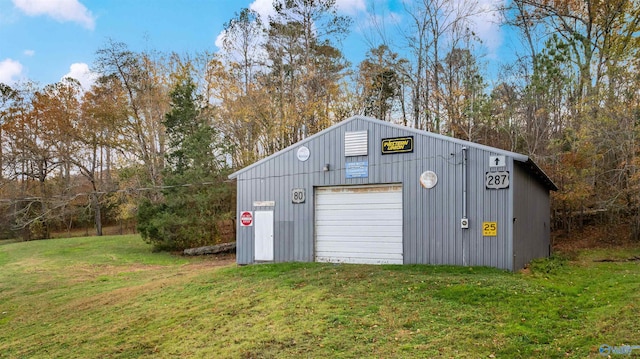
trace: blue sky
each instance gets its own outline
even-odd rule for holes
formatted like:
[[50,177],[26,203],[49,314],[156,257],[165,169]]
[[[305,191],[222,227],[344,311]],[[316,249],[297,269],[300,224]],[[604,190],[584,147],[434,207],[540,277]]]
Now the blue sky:
[[[104,46],[108,38],[125,43],[134,51],[153,50],[191,54],[204,51],[217,51],[216,41],[221,34],[224,24],[243,8],[249,7],[266,16],[271,10],[271,0],[0,0],[0,82],[11,84],[21,81],[31,80],[43,85],[57,82],[67,75],[77,78],[85,85],[91,82],[90,69],[95,58],[95,51]],[[411,0],[337,0],[337,6],[342,14],[351,16],[354,21],[350,34],[343,45],[343,50],[350,61],[355,64],[363,59],[368,45],[366,38],[372,18],[386,18],[385,23],[389,24],[406,22],[405,15],[401,2]],[[493,61],[505,51],[509,51],[509,44],[505,42],[503,32],[492,20],[496,16],[484,14],[476,19],[476,31],[484,41],[489,60]],[[490,7],[505,0],[479,0],[480,5]]]

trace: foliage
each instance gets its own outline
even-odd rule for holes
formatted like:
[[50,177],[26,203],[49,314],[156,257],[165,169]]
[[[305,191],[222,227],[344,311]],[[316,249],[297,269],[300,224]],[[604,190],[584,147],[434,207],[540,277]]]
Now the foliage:
[[367,52],[367,58],[360,63],[359,68],[359,85],[362,89],[363,114],[383,120],[390,120],[395,106],[400,99],[401,83],[401,77],[399,73],[399,67],[401,62],[398,58],[398,54],[391,52],[388,47],[384,45],[380,46]]
[[639,333],[637,317],[640,286],[638,262],[597,262],[605,258],[630,258],[640,255],[639,248],[580,251],[574,260],[554,259],[535,265],[531,273],[511,273],[489,268],[411,265],[403,266],[343,265],[312,263],[285,263],[236,267],[230,259],[187,258],[151,252],[151,247],[135,236],[61,239],[23,243],[0,243],[0,347],[0,353],[6,358],[83,357],[144,358],[333,357],[356,358],[368,357],[545,358],[601,358],[599,346],[633,344]]
[[536,259],[531,262],[529,268],[533,274],[547,275],[552,274],[558,274],[558,272],[567,265],[567,258],[560,254],[555,254],[550,257],[546,258]]
[[[445,0],[401,2],[393,18],[403,20],[390,26],[383,21],[390,18],[372,6],[365,41],[370,45],[361,63],[349,64],[340,43],[353,29],[352,19],[340,13],[336,0],[275,0],[269,18],[244,8],[225,24],[221,51],[186,54],[132,51],[126,44],[110,39],[97,52],[93,70],[102,75],[91,89],[81,89],[73,78],[42,86],[28,82],[0,87],[0,233],[25,239],[48,238],[52,230],[66,230],[92,224],[100,235],[103,222],[135,222],[136,210],[158,205],[157,214],[173,219],[171,233],[185,232],[190,220],[232,212],[231,192],[224,180],[225,165],[238,170],[357,113],[529,155],[561,188],[552,195],[553,228],[569,232],[582,225],[585,213],[602,213],[601,224],[628,222],[634,239],[640,239],[640,173],[639,169],[640,59],[640,3],[636,1],[567,2],[544,0],[516,0],[504,3],[502,19],[523,42],[513,50],[516,57],[490,76],[486,70],[488,44],[483,44],[475,32],[474,16],[487,11],[480,3]],[[193,82],[194,108],[182,107],[208,126],[164,117],[172,110],[170,94],[189,72]],[[215,228],[203,226],[179,237],[215,238]],[[179,206],[199,208],[197,217]],[[189,188],[180,186],[191,183],[216,183]],[[190,216],[179,221],[172,215]]]
[[166,153],[167,163],[163,172],[163,185],[162,197],[160,201],[143,200],[138,210],[138,229],[145,240],[161,250],[176,250],[214,244],[219,240],[217,223],[232,213],[232,194],[233,188],[224,182],[226,171],[224,146],[220,145],[217,131],[210,125],[208,109],[200,106],[201,101],[196,94],[196,88],[191,78],[187,75],[179,79],[171,95],[171,111],[166,114],[163,124],[166,128],[168,149]]
[[482,76],[475,58],[469,49],[453,48],[443,61],[442,81],[444,89],[442,103],[445,114],[447,132],[451,136],[468,140],[476,140],[476,133],[482,130],[489,116],[485,109],[488,101],[485,91],[486,85]]
[[225,139],[231,146],[231,156],[234,167],[239,168],[250,164],[323,129],[346,116],[337,114],[336,108],[340,105],[341,89],[348,64],[337,44],[347,33],[351,19],[337,14],[337,8],[334,0],[308,1],[304,0],[273,1],[274,14],[267,19],[261,17],[252,10],[244,9],[225,25],[225,36],[221,54],[207,62],[211,94],[221,101],[216,118]]
[[580,226],[585,213],[603,211],[605,222],[636,221],[639,207],[631,188],[637,154],[637,119],[639,78],[634,74],[637,63],[640,3],[632,1],[604,2],[558,2],[542,0],[515,0],[504,9],[507,20],[523,37],[529,54],[520,58],[520,70],[516,73],[519,79],[513,83],[518,103],[510,113],[509,121],[516,124],[515,131],[518,144],[515,148],[536,158],[561,187],[560,192],[554,195],[552,205],[559,228],[570,232],[576,223]]
[[346,66],[346,62],[340,50],[335,46],[335,42],[346,36],[350,22],[349,18],[337,15],[337,9],[334,0],[307,1],[303,0],[275,0],[274,5],[276,15],[271,17],[267,34],[268,40],[265,47],[269,72],[262,77],[266,90],[271,93],[273,114],[277,121],[271,133],[272,142],[269,146],[269,154],[279,150],[327,127],[332,123],[331,105],[338,97],[339,84]]
[[127,121],[123,125],[122,130],[128,136],[118,139],[123,140],[120,147],[124,155],[131,158],[125,158],[131,163],[142,163],[144,171],[139,173],[141,184],[155,186],[159,185],[161,181],[161,174],[164,164],[165,137],[162,122],[164,115],[168,110],[169,74],[167,61],[160,55],[150,52],[136,53],[128,49],[128,45],[108,39],[104,47],[97,51],[96,69],[110,80],[109,86],[113,86],[114,98],[109,98],[110,102],[116,106],[119,111],[113,114],[114,116],[121,111],[125,112]]

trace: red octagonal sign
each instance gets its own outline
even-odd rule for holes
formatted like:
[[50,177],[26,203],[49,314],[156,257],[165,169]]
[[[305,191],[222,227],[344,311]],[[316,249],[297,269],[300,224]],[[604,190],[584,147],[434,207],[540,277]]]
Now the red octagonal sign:
[[240,218],[240,222],[242,226],[252,226],[253,220],[252,212],[248,211],[245,211],[241,213]]

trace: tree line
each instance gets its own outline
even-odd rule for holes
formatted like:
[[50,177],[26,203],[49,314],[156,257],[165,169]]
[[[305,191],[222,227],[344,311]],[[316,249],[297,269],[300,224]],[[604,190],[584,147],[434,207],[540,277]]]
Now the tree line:
[[132,51],[126,44],[109,39],[97,52],[93,70],[101,75],[90,89],[83,90],[76,80],[68,79],[41,87],[31,82],[0,86],[0,237],[19,236],[25,239],[49,238],[51,232],[91,225],[100,236],[104,224],[136,225],[145,239],[162,249],[178,249],[220,241],[219,221],[234,218],[234,185],[225,179],[228,173],[252,163],[351,116],[359,114],[530,155],[561,188],[551,196],[555,228],[570,231],[588,214],[596,212],[603,223],[629,223],[633,239],[640,238],[638,125],[640,121],[639,31],[640,2],[627,0],[601,1],[514,0],[500,10],[503,21],[522,41],[512,60],[489,79],[474,21],[483,10],[477,3],[446,0],[422,0],[404,4],[404,26],[391,27],[372,20],[365,60],[350,65],[339,45],[353,27],[353,20],[338,13],[334,0],[273,0],[275,14],[265,19],[250,9],[243,9],[226,23],[221,51],[186,54]]

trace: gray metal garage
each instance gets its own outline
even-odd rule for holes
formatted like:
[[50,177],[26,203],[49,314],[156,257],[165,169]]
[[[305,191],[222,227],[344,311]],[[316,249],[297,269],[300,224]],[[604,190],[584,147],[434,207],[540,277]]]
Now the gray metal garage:
[[230,178],[237,180],[237,263],[306,261],[383,264],[441,264],[489,266],[511,270],[519,269],[532,259],[550,255],[549,191],[558,189],[530,158],[524,155],[392,124],[367,117],[355,116],[232,174]]

